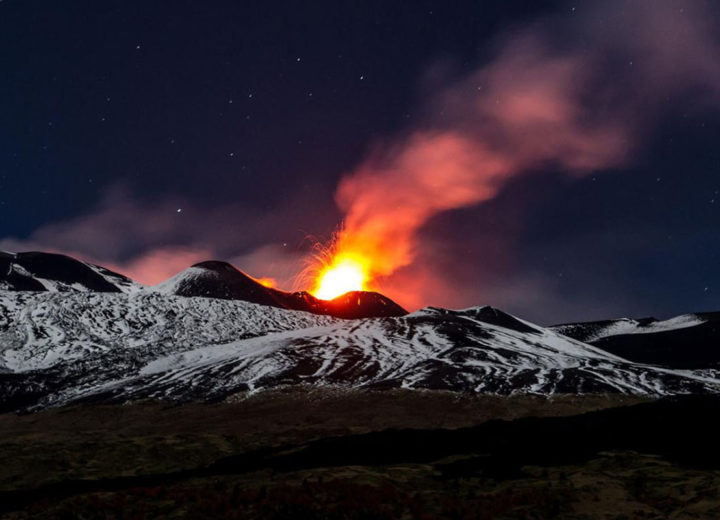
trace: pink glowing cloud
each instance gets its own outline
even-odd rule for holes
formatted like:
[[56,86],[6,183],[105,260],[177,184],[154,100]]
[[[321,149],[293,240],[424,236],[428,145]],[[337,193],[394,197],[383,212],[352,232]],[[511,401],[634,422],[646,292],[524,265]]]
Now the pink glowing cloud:
[[[693,95],[693,106],[720,106],[720,49],[700,3],[679,10],[674,2],[652,2],[591,3],[584,5],[585,17],[564,15],[546,18],[502,40],[496,58],[439,90],[430,102],[425,123],[373,153],[339,183],[335,200],[346,216],[336,244],[337,250],[369,258],[372,277],[387,277],[412,263],[424,246],[418,239],[419,230],[439,213],[482,203],[492,198],[513,178],[550,168],[574,177],[629,165],[669,98]],[[385,278],[384,288],[411,307],[420,301],[406,275]],[[444,273],[422,273],[422,285],[445,279]]]

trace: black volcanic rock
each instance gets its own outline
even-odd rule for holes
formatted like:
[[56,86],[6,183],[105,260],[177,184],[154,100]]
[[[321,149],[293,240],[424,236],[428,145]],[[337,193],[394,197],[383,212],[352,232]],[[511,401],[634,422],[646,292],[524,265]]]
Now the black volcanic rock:
[[354,319],[368,317],[393,317],[406,315],[407,311],[390,299],[381,294],[375,292],[361,291],[354,291],[343,294],[332,300],[327,301],[319,300],[320,313],[334,316],[344,318]]
[[232,300],[241,300],[263,305],[286,307],[274,297],[274,291],[266,287],[228,263],[219,261],[206,261],[194,265],[161,285],[166,287],[163,291],[176,295],[190,297],[196,296]]
[[93,265],[77,260],[65,255],[40,252],[23,252],[14,254],[0,251],[0,289],[16,291],[59,291],[123,292],[135,284],[130,279],[102,267]]
[[375,292],[355,291],[344,294],[332,300],[321,300],[304,291],[296,292],[286,292],[265,286],[226,262],[218,261],[206,261],[194,265],[167,281],[157,286],[158,290],[165,293],[189,297],[194,296],[232,300],[240,300],[258,304],[294,310],[298,310],[348,319],[401,316],[407,314],[405,310],[387,297]]
[[539,333],[539,330],[525,323],[511,315],[491,306],[476,307],[467,311],[461,311],[464,315],[468,315],[482,322],[513,330],[524,333]]

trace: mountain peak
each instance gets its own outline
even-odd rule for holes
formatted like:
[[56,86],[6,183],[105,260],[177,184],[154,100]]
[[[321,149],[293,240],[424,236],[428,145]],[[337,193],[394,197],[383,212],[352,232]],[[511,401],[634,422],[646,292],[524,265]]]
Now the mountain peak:
[[241,271],[228,262],[216,260],[209,260],[194,264],[190,267],[204,269],[221,273],[237,273],[246,274]]
[[62,292],[76,291],[83,292],[132,292],[139,289],[140,285],[126,277],[103,267],[81,261],[62,254],[39,252],[0,252],[0,289],[15,291],[39,291]]
[[163,293],[184,296],[194,296],[234,300],[241,300],[268,306],[308,312],[349,319],[400,316],[407,314],[407,311],[385,296],[378,293],[365,291],[351,291],[332,300],[320,300],[306,291],[288,292],[264,286],[253,278],[225,261],[211,260],[197,263],[166,281],[158,285],[155,289]]

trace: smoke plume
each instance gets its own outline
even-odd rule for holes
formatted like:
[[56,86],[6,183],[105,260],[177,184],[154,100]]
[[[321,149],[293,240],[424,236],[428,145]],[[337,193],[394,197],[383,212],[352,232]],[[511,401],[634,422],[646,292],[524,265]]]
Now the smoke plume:
[[[335,199],[346,218],[336,244],[337,251],[352,252],[372,259],[370,276],[383,278],[412,263],[422,246],[417,238],[419,230],[437,214],[489,201],[513,178],[551,169],[575,176],[622,167],[631,162],[659,115],[692,99],[692,107],[718,106],[720,82],[720,52],[702,5],[664,1],[582,3],[578,8],[540,21],[500,41],[494,58],[435,93],[422,124],[372,152],[361,165],[341,179]],[[411,306],[415,303],[409,295],[403,302]]]

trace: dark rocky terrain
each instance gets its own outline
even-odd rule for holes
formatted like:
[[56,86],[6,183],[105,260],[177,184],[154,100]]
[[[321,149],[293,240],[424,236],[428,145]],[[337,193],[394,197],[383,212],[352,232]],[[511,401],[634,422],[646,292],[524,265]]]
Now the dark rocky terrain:
[[609,518],[716,518],[719,512],[720,463],[713,426],[720,404],[718,397],[685,396],[647,402],[627,396],[500,397],[459,395],[450,392],[384,391],[335,391],[298,387],[249,396],[238,396],[222,404],[173,406],[151,403],[128,406],[87,406],[57,409],[24,416],[0,415],[0,441],[5,458],[0,471],[0,514],[2,518],[331,518],[335,519],[420,518],[602,519]]

